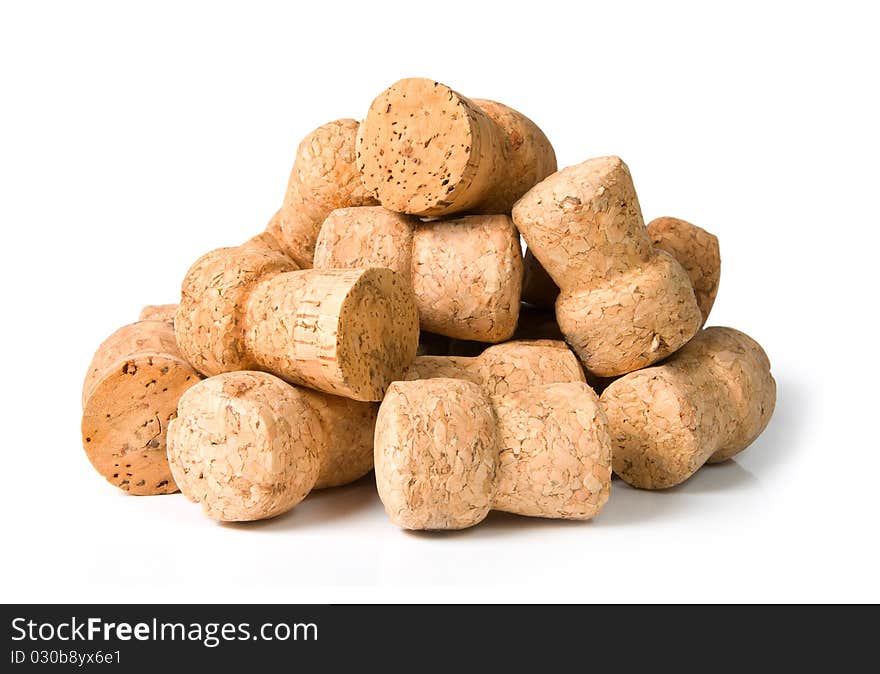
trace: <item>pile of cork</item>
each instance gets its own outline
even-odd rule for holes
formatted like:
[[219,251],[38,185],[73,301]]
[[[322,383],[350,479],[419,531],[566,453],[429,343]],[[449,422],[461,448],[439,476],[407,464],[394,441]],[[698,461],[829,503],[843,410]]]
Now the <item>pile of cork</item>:
[[137,496],[181,492],[217,521],[245,521],[274,517],[291,509],[314,489],[345,485],[374,470],[378,493],[392,522],[407,529],[459,529],[479,523],[491,509],[546,518],[591,519],[607,504],[614,475],[640,489],[665,489],[689,479],[703,464],[727,460],[750,445],[770,421],[777,393],[766,354],[752,338],[729,327],[703,328],[719,287],[720,259],[717,237],[685,221],[664,216],[645,226],[630,171],[618,156],[595,158],[559,171],[549,139],[529,118],[497,102],[468,98],[431,79],[402,79],[376,97],[361,123],[343,118],[313,130],[299,145],[283,203],[264,231],[238,246],[207,252],[184,275],[179,304],[145,307],[138,321],[119,329],[98,348],[83,387],[82,443],[94,468],[114,485]]

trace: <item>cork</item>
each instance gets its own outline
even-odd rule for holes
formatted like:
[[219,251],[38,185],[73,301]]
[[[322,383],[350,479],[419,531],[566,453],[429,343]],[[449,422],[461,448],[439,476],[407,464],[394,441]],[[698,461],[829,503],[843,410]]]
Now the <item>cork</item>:
[[255,371],[226,373],[206,379],[190,389],[179,401],[178,412],[168,431],[168,456],[172,472],[182,492],[191,500],[201,505],[206,515],[220,521],[250,521],[274,517],[290,510],[313,489],[341,485],[358,479],[372,469],[372,440],[378,404],[359,402],[288,384],[273,375]]
[[211,376],[225,372],[256,369],[272,373],[289,382],[361,401],[380,401],[389,383],[400,376],[415,356],[419,334],[416,304],[408,284],[393,271],[381,268],[298,270],[292,259],[260,240],[252,240],[243,246],[219,249],[206,254],[191,267],[183,283],[181,299],[175,319],[175,331],[181,351],[199,372]]
[[533,185],[557,169],[555,154],[545,135],[534,123],[519,112],[493,101],[469,99],[443,84],[424,78],[408,78],[397,82],[376,97],[360,126],[357,136],[357,162],[367,192],[389,210],[421,216],[444,216],[466,212],[492,214],[509,212],[514,202]]
[[162,304],[160,305],[147,305],[142,308],[138,320],[142,321],[149,320],[158,320],[173,323],[174,318],[177,308],[177,304]]
[[698,331],[702,318],[687,273],[669,253],[654,249],[643,220],[629,170],[619,157],[601,157],[559,171],[532,188],[513,208],[513,220],[537,259],[562,291],[556,302],[556,316],[560,329],[587,369],[597,377],[610,377],[637,370],[668,356],[688,341]]
[[550,340],[513,341],[489,347],[476,357],[448,356],[417,356],[402,378],[407,381],[440,378],[462,379],[480,385],[488,395],[498,395],[518,392],[537,385],[561,382],[585,382],[585,377],[578,360],[563,342]]
[[488,397],[481,386],[466,380],[439,378],[393,383],[380,407],[375,434],[375,465],[378,493],[391,520],[402,528],[424,530],[465,528],[481,522],[491,509],[538,517],[585,520],[594,517],[609,498],[611,471],[611,448],[605,416],[592,389],[580,381],[531,386],[518,392]]
[[761,346],[742,332],[726,327],[712,327],[701,331],[685,346],[661,365],[630,373],[611,384],[602,394],[601,401],[608,417],[613,446],[614,471],[629,484],[643,489],[664,489],[684,482],[707,462],[715,463],[729,459],[750,445],[766,427],[775,407],[776,385],[770,371],[770,363]]
[[138,495],[166,494],[178,491],[166,459],[166,433],[170,420],[175,416],[178,399],[185,391],[199,381],[200,376],[185,360],[177,348],[172,325],[164,320],[144,320],[120,328],[101,344],[90,363],[83,386],[82,397],[83,413],[81,427],[84,450],[93,467],[112,484],[131,494]]
[[277,239],[285,253],[303,269],[311,267],[315,241],[322,222],[332,210],[342,207],[368,205],[376,203],[368,194],[362,183],[355,161],[355,141],[358,125],[354,119],[339,119],[321,126],[310,133],[299,144],[282,205],[267,227],[267,231]]
[[719,243],[716,236],[701,228],[687,221],[671,217],[659,217],[650,222],[647,227],[653,246],[672,255],[684,268],[691,282],[702,317],[701,327],[705,325],[717,295],[720,280],[721,264]]
[[314,262],[315,268],[387,267],[410,280],[418,308],[421,329],[457,339],[491,342],[499,342],[510,338],[516,326],[520,302],[522,259],[518,233],[507,215],[473,215],[441,221],[421,222],[415,217],[392,212],[378,206],[339,209],[332,212],[323,224],[317,241]]

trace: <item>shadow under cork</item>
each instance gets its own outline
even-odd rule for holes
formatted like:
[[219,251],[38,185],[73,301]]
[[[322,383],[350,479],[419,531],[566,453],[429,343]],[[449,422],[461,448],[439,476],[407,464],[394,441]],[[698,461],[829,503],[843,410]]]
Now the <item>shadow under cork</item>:
[[313,491],[300,503],[288,512],[271,519],[251,522],[242,522],[220,523],[225,527],[261,531],[278,531],[292,529],[302,529],[324,525],[331,521],[352,516],[356,513],[372,509],[382,511],[382,506],[376,491],[374,472],[370,472],[351,484]]

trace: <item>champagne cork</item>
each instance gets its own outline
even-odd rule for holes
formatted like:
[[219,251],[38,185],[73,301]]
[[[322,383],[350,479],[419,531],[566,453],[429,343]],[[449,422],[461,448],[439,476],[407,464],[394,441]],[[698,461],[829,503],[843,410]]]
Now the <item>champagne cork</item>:
[[421,216],[445,216],[461,212],[508,213],[516,200],[536,183],[556,170],[555,152],[543,132],[530,120],[518,112],[493,101],[469,99],[438,82],[421,78],[410,78],[399,81],[380,94],[373,102],[357,133],[357,162],[367,191],[389,210]]
[[441,378],[393,383],[380,408],[375,435],[375,468],[379,495],[392,522],[406,529],[461,529],[480,523],[491,508],[528,516],[581,520],[594,518],[609,497],[611,472],[611,449],[605,416],[593,391],[583,382],[566,382],[529,387],[517,392],[487,397],[482,387],[469,381]]
[[389,383],[400,376],[413,359],[418,343],[418,319],[415,301],[406,282],[389,269],[375,268],[361,269],[297,270],[296,264],[281,252],[253,241],[243,246],[215,250],[202,257],[192,266],[183,283],[181,300],[175,319],[175,331],[181,351],[199,372],[209,376],[231,371],[255,369],[271,372],[288,382],[363,401],[380,401]]
[[614,451],[614,471],[629,484],[644,489],[664,489],[685,481],[706,462],[715,463],[729,459],[750,445],[766,427],[775,407],[776,385],[770,371],[770,363],[763,349],[747,335],[731,328],[711,327],[702,331],[684,347],[661,365],[631,373],[615,381],[603,392],[601,400],[608,417]]
[[290,510],[313,489],[347,484],[365,475],[372,467],[373,434],[378,404],[359,402],[288,384],[265,372],[244,371],[221,374],[204,380],[181,397],[177,415],[168,432],[168,453],[171,469],[182,492],[191,500],[201,504],[206,515],[220,521],[250,521],[274,517]]
[[495,342],[509,339],[515,328],[519,309],[522,260],[518,233],[507,215],[468,216],[444,221],[422,222],[411,216],[391,212],[382,207],[361,207],[334,210],[326,219],[319,234],[314,261],[315,268],[388,267],[410,281],[419,311],[421,329],[456,339]]
[[82,392],[83,413],[81,426],[83,447],[94,468],[112,484],[131,494],[138,495],[166,494],[178,491],[166,459],[166,430],[175,414],[178,400],[185,391],[199,381],[200,377],[179,352],[172,325],[164,320],[144,320],[120,328],[101,344],[89,365]]
[[355,163],[355,140],[358,124],[354,119],[340,119],[321,126],[306,136],[299,145],[282,206],[269,223],[267,231],[277,239],[282,250],[302,269],[311,268],[315,242],[322,222],[332,210],[342,207],[368,205],[376,203],[366,192]]
[[642,368],[673,353],[696,333],[702,319],[689,278],[679,263],[667,252],[653,249],[641,212],[628,167],[617,157],[602,157],[559,171],[532,188],[513,208],[513,219],[535,256],[562,291],[556,302],[556,314],[560,329],[585,366],[596,377],[611,377]]

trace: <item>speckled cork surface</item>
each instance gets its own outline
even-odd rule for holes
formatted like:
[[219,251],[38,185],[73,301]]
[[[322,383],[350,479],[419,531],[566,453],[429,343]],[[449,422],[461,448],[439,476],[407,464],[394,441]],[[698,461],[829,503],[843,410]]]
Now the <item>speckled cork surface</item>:
[[692,476],[704,463],[726,460],[749,446],[766,427],[775,406],[776,386],[770,371],[770,363],[762,348],[748,336],[731,328],[712,327],[704,330],[663,364],[626,375],[613,383],[602,393],[601,401],[608,417],[614,452],[614,472],[631,485],[647,489],[664,489],[680,483]]
[[643,221],[638,200],[628,168],[618,157],[601,157],[561,170],[534,186],[513,208],[513,219],[535,256],[562,291],[556,302],[556,319],[567,340],[591,374],[601,377],[615,376],[644,367],[673,353],[693,336],[700,326],[701,316],[688,276],[680,264],[664,251],[655,251]]
[[349,483],[367,473],[372,468],[372,436],[378,404],[358,402],[291,385],[272,375],[261,372],[230,372],[204,380],[181,398],[177,417],[170,426],[168,437],[168,453],[171,469],[183,493],[191,500],[200,504],[209,517],[222,521],[247,521],[270,518],[290,510],[313,489]]
[[555,154],[547,138],[534,123],[516,111],[493,101],[472,101],[439,82],[421,78],[401,79],[375,98],[357,133],[357,163],[368,192],[389,210],[424,216],[441,216],[464,212],[507,213],[516,199],[538,181],[556,170]]
[[701,228],[681,219],[669,217],[660,217],[650,222],[647,227],[653,246],[670,254],[680,263],[689,276],[702,317],[702,325],[706,323],[716,298],[720,281],[721,265],[719,241],[716,236]]
[[177,402],[184,391],[198,382],[201,376],[184,360],[178,349],[171,324],[163,320],[146,320],[122,327],[101,344],[90,363],[84,383],[82,398],[83,412],[81,426],[83,448],[94,468],[112,484],[131,494],[140,495],[164,494],[178,491],[166,459],[166,433],[169,422],[176,414]]
[[267,230],[277,239],[285,253],[302,268],[311,268],[315,242],[322,222],[332,210],[343,207],[369,205],[376,203],[363,186],[355,161],[355,141],[358,125],[354,119],[340,119],[321,126],[310,133],[299,144],[282,206],[270,221]]
[[138,320],[142,321],[147,320],[159,320],[173,323],[177,308],[177,304],[163,304],[159,305],[147,305],[142,308]]
[[477,357],[449,356],[418,356],[403,377],[404,381],[440,378],[452,378],[466,380],[481,386],[488,395],[504,394],[518,392],[536,385],[561,382],[585,382],[584,374],[577,359],[564,342],[548,340],[513,341],[489,347]]
[[610,489],[611,455],[605,417],[592,390],[585,383],[573,382],[543,385],[500,396],[487,396],[481,386],[465,380],[439,378],[393,383],[380,408],[375,435],[375,468],[379,495],[392,522],[406,529],[461,529],[480,523],[492,507],[524,515],[572,519],[590,519],[606,503]]
[[408,283],[390,270],[380,268],[340,270],[299,270],[292,260],[259,237],[242,246],[215,250],[199,259],[190,269],[182,285],[181,299],[175,319],[175,331],[181,351],[197,370],[208,376],[236,370],[258,369],[270,372],[288,381],[358,400],[381,400],[386,387],[412,362],[418,343],[418,318],[416,304]]
[[522,260],[518,233],[509,217],[502,215],[468,216],[445,221],[421,222],[414,217],[389,211],[382,207],[337,209],[328,216],[319,233],[314,262],[315,269],[385,266],[411,281],[419,312],[421,329],[457,339],[497,342],[510,338],[517,323],[522,269]]

